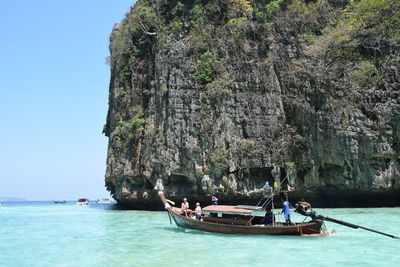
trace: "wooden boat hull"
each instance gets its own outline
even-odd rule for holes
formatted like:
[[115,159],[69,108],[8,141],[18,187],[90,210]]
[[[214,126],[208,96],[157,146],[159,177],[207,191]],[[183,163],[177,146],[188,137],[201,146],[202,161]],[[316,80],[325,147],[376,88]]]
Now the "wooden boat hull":
[[220,223],[196,220],[181,214],[181,211],[171,207],[163,192],[159,191],[159,196],[167,211],[169,216],[173,219],[177,226],[183,228],[192,229],[210,232],[228,234],[240,234],[263,235],[299,235],[297,236],[306,235],[320,235],[323,224],[323,220],[314,220],[309,222],[299,223],[292,225],[285,225],[281,224],[261,226],[251,225],[252,226]]
[[175,211],[172,207],[168,207],[167,211],[174,221],[178,227],[198,230],[217,233],[230,234],[240,234],[263,235],[316,235],[321,233],[321,228],[324,221],[317,220],[304,223],[300,223],[293,225],[284,225],[252,226],[237,225],[223,224],[197,220],[180,215],[179,212]]

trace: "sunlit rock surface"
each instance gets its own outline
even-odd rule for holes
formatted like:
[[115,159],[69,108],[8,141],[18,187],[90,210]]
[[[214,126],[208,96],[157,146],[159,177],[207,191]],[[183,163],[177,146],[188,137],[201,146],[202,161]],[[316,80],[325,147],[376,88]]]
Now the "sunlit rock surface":
[[232,0],[228,1],[145,1],[139,0],[120,24],[116,24],[110,38],[110,56],[111,75],[107,121],[103,131],[109,138],[106,177],[106,185],[117,201],[136,209],[163,209],[153,189],[157,179],[162,178],[167,196],[178,201],[186,196],[191,202],[199,200],[205,205],[210,203],[212,194],[218,196],[221,203],[239,203],[256,204],[262,194],[262,187],[267,180],[272,186],[276,181],[283,189],[289,184],[297,189],[289,198],[293,201],[303,198],[318,206],[340,207],[349,206],[391,206],[400,204],[400,44],[398,28],[399,2],[392,0],[383,1],[382,5],[374,6],[375,1],[364,1],[360,4],[332,0],[308,1],[293,0],[263,1]]

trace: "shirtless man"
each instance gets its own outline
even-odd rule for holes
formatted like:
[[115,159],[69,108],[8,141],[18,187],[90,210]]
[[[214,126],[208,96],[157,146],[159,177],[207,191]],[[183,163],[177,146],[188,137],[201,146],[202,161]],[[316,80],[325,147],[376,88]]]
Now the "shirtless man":
[[190,215],[191,211],[189,208],[189,203],[188,203],[186,198],[184,198],[182,204],[181,203],[181,208],[184,213],[187,218],[188,216],[188,212]]
[[197,201],[195,211],[195,215],[197,220],[201,220],[202,216],[201,218],[202,210],[200,206],[200,203],[198,202]]

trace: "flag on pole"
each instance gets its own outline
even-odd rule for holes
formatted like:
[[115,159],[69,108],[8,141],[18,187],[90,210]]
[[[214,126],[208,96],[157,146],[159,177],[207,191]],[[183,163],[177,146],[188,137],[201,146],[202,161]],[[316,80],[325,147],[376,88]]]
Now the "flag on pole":
[[218,198],[214,196],[212,196],[212,204],[214,205],[218,205]]

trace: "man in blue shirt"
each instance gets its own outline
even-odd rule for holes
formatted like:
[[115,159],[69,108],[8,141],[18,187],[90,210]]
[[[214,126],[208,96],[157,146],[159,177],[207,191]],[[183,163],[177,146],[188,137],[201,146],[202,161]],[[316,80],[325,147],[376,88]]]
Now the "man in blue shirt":
[[286,199],[283,203],[283,205],[282,212],[280,213],[284,213],[284,216],[286,223],[290,225],[291,224],[290,215],[290,205],[287,199],[287,195],[285,194],[286,195]]

